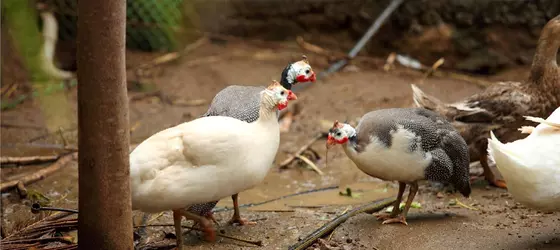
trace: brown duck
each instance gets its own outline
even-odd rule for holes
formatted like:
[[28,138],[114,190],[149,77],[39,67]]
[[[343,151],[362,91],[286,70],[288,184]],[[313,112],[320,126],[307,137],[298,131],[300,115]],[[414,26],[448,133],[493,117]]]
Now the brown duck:
[[491,185],[506,188],[506,183],[502,180],[497,180],[488,164],[487,155],[487,140],[492,130],[499,140],[503,142],[510,142],[526,137],[517,130],[523,126],[532,125],[522,116],[547,117],[560,105],[560,70],[557,63],[557,55],[560,44],[560,14],[547,23],[541,32],[532,64],[529,78],[522,82],[499,82],[495,83],[482,92],[469,97],[461,101],[450,104],[444,103],[432,96],[426,94],[416,86],[412,84],[413,98],[416,106],[432,110],[441,114],[449,119],[469,145],[471,161],[479,160],[484,170],[484,177]]

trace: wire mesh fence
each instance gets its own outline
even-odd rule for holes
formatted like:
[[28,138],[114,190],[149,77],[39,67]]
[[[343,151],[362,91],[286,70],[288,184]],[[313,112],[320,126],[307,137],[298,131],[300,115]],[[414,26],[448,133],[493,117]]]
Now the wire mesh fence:
[[[126,40],[128,48],[149,51],[171,51],[176,49],[180,42],[180,35],[183,25],[183,0],[127,0],[127,25]],[[77,6],[78,0],[39,0],[55,13],[56,18],[59,24],[59,39],[62,41],[75,39],[77,31]]]

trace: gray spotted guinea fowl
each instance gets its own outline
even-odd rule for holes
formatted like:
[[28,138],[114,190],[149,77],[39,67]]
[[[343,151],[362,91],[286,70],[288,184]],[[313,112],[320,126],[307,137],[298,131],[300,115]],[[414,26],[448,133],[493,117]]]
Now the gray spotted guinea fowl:
[[[202,117],[213,116],[226,116],[235,118],[250,123],[255,121],[259,118],[260,98],[260,93],[266,87],[258,86],[251,86],[231,85],[220,91],[213,99],[207,111]],[[305,54],[301,60],[288,64],[281,73],[281,77],[280,84],[286,89],[291,90],[292,86],[298,83],[305,82],[315,82],[316,76]],[[207,203],[193,205],[185,209],[189,212],[195,213],[208,218],[217,223],[212,214],[212,210],[219,201],[215,201]],[[232,196],[234,208],[234,214],[229,223],[238,223],[242,225],[249,224],[254,224],[254,222],[250,222],[240,217],[238,198],[238,193]]]
[[[467,144],[451,124],[442,117],[431,111],[420,108],[394,108],[372,111],[363,116],[356,128],[344,123],[335,122],[328,135],[327,148],[341,143],[346,154],[356,165],[360,170],[371,176],[387,181],[399,181],[399,189],[397,199],[394,204],[392,213],[388,216],[384,215],[377,216],[381,219],[385,219],[382,224],[395,223],[402,223],[407,225],[406,216],[413,200],[418,190],[418,180],[429,180],[453,185],[458,191],[466,197],[470,196],[471,190],[469,179],[469,154]],[[398,209],[407,184],[411,185],[407,201],[402,212]]]

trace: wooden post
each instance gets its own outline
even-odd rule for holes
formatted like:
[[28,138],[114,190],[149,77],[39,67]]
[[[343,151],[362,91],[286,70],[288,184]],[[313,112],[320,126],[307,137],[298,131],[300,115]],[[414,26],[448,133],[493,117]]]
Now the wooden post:
[[125,58],[125,24],[126,0],[96,0],[94,1],[78,1],[78,35],[77,39],[78,77],[78,103],[79,187],[79,232],[78,237],[79,249],[95,249],[128,250],[133,249],[133,239],[129,174],[129,132],[128,101],[126,89]]

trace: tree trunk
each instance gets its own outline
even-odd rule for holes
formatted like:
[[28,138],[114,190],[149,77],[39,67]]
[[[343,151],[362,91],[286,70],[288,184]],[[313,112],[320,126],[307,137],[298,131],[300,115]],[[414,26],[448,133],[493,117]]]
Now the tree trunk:
[[128,101],[126,89],[125,60],[125,21],[126,1],[122,0],[78,1],[78,80],[78,101],[79,179],[79,249],[109,249],[116,250],[133,249],[133,239],[129,174],[129,132]]

